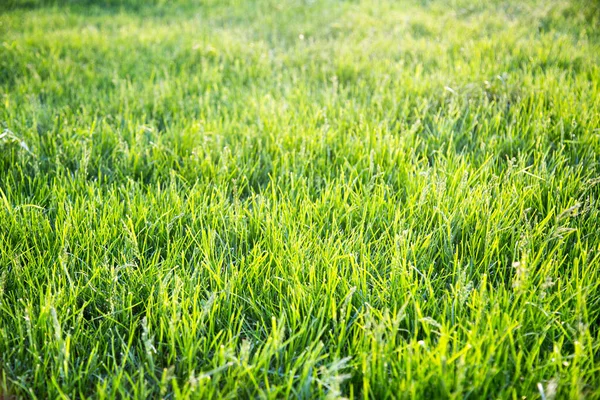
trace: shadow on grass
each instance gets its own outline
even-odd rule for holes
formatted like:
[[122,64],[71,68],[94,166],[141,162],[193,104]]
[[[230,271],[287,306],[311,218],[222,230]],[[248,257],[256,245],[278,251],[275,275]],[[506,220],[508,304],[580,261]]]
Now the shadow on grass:
[[183,11],[195,8],[227,3],[229,1],[205,0],[95,0],[6,0],[0,2],[0,13],[4,13],[14,11],[30,11],[40,9],[49,9],[62,10],[85,15],[110,14],[122,12],[147,14],[152,15],[165,15]]

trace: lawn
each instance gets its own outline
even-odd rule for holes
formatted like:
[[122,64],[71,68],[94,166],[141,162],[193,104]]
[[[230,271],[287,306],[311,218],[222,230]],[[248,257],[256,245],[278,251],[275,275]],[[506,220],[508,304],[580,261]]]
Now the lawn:
[[596,1],[338,0],[0,0],[0,398],[316,398],[505,399],[600,398],[600,7]]

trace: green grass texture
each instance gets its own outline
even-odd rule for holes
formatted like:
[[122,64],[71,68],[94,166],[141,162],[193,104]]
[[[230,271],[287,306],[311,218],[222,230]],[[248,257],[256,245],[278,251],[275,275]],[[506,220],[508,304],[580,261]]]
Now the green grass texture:
[[308,399],[600,399],[600,4],[594,1],[290,0],[1,0],[0,5],[0,397],[42,399],[203,399],[207,398]]

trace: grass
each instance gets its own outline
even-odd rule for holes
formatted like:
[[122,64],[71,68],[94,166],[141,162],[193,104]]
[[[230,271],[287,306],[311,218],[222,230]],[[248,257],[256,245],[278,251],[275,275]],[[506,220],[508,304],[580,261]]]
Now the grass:
[[526,2],[274,0],[248,1],[89,1],[8,0],[0,6],[0,394],[28,398],[450,398],[600,398],[600,12],[593,2],[531,0]]

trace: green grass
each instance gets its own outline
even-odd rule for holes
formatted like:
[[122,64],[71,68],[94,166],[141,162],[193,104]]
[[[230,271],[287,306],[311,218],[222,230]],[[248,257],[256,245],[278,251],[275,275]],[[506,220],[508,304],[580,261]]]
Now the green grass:
[[93,1],[7,0],[0,5],[0,395],[30,398],[340,398],[600,398],[600,8],[595,2],[575,1],[312,1]]

